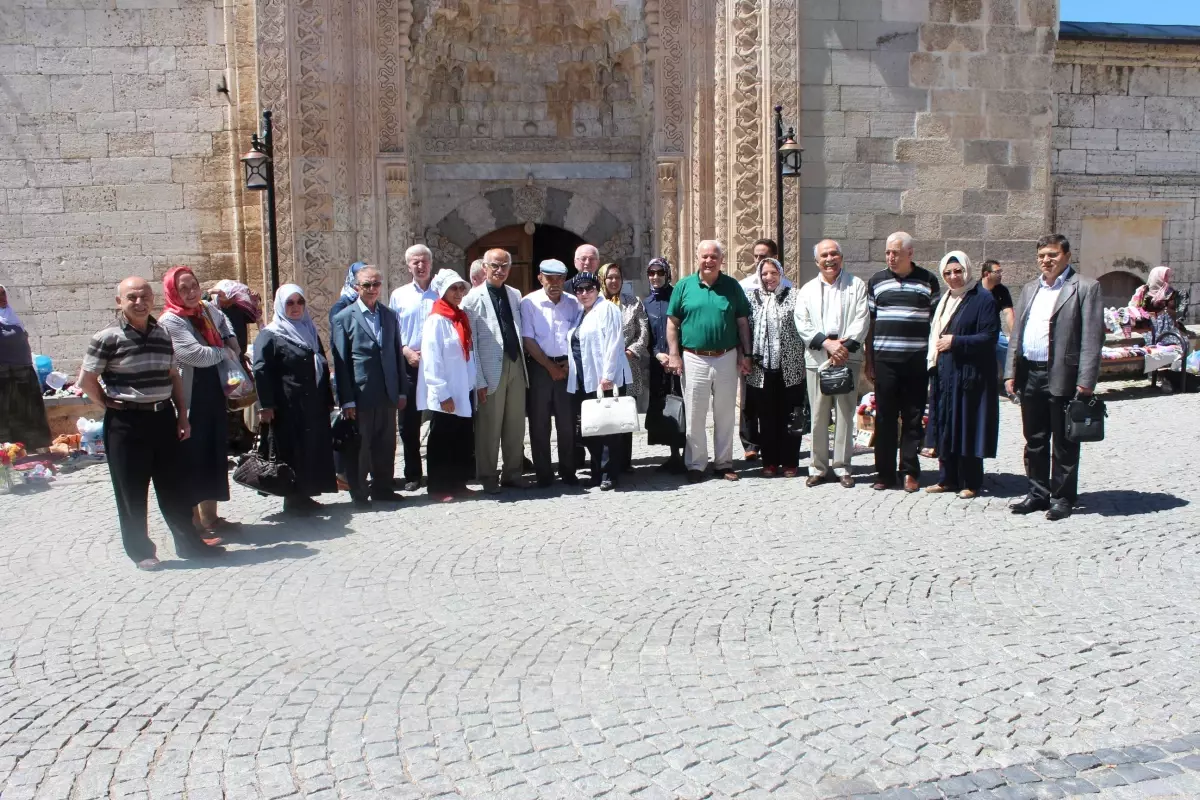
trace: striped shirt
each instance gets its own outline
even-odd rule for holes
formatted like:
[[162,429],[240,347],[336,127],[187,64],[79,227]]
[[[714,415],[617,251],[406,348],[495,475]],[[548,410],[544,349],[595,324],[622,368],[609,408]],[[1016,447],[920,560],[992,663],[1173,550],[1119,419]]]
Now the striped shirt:
[[154,403],[169,399],[172,394],[171,371],[174,363],[173,348],[170,335],[150,316],[146,332],[137,331],[123,315],[119,322],[96,333],[91,339],[83,363],[83,370],[100,376],[106,394],[110,399],[138,403]]
[[885,361],[902,361],[918,354],[924,355],[927,351],[933,312],[939,300],[940,286],[937,277],[932,273],[914,264],[908,276],[900,277],[886,267],[871,277],[867,286],[868,307],[874,324],[873,331],[872,352],[875,359]]

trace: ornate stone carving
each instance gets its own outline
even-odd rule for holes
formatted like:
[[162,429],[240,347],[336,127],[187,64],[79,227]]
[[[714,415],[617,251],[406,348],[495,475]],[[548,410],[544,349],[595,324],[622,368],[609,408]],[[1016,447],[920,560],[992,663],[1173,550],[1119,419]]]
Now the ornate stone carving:
[[463,249],[447,238],[435,227],[430,227],[426,229],[424,237],[425,243],[433,253],[433,264],[440,266],[455,267],[464,263],[465,253]]
[[684,76],[685,61],[684,55],[683,0],[661,0],[659,34],[661,51],[665,56],[658,59],[661,79],[656,87],[655,103],[661,106],[661,152],[683,155],[685,147],[686,115],[685,109]]
[[678,166],[677,162],[660,162],[657,166],[657,179],[660,211],[659,218],[659,254],[668,259],[672,266],[677,269],[679,264],[679,241]]
[[543,219],[546,201],[545,190],[532,184],[528,184],[517,188],[513,191],[514,213],[517,219],[522,222],[540,223]]
[[259,106],[274,111],[273,119],[274,159],[277,202],[277,254],[281,275],[290,276],[295,274],[295,245],[293,237],[291,162],[291,126],[289,115],[288,37],[290,0],[258,0],[256,18],[258,32],[257,47],[259,78]]
[[390,164],[384,168],[384,177],[386,190],[387,228],[387,276],[390,287],[394,288],[408,281],[408,272],[403,255],[409,243],[410,233],[410,192],[407,164]]
[[400,18],[397,0],[376,0],[376,44],[378,111],[378,151],[382,153],[398,152],[402,149],[401,134],[403,124],[401,119],[403,110],[401,99],[402,79],[400,53]]
[[410,38],[409,34],[413,21],[413,5],[412,0],[398,0],[397,9],[398,24],[397,28],[398,38],[398,51],[400,59],[406,62],[411,56]]
[[[754,259],[744,246],[757,237],[764,223],[763,183],[759,168],[764,150],[761,58],[762,52],[762,10],[759,0],[734,0],[733,12],[730,16],[730,61],[729,70],[733,83],[730,95],[729,137],[730,144],[725,156],[729,160],[728,173],[731,177],[732,214],[730,230],[726,236],[739,264],[748,268]],[[718,199],[724,194],[718,186]]]
[[603,263],[619,262],[634,255],[634,239],[632,227],[622,226],[606,241],[598,247]]
[[[801,108],[799,62],[797,51],[799,20],[795,0],[769,0],[766,10],[767,20],[763,27],[768,44],[770,71],[770,106],[782,105],[791,119],[799,120]],[[786,273],[794,280],[800,280],[802,258],[800,193],[798,180],[786,180],[784,187],[784,265]],[[769,159],[762,159],[764,178],[763,185],[768,188],[768,198],[774,198],[774,168]],[[763,137],[770,146],[773,130]],[[770,208],[774,203],[767,203],[763,208]]]
[[421,152],[427,154],[464,154],[485,152],[490,153],[560,153],[599,152],[619,154],[635,154],[641,152],[643,146],[639,137],[627,136],[612,137],[578,137],[563,139],[539,138],[510,138],[506,139],[484,138],[422,138],[419,143]]
[[716,12],[715,25],[716,39],[713,43],[715,87],[713,94],[714,104],[712,116],[713,142],[712,150],[714,175],[711,183],[714,213],[713,236],[724,243],[733,256],[729,259],[731,268],[736,261],[736,245],[729,237],[729,201],[730,191],[729,136],[729,105],[735,101],[730,96],[728,77],[730,70],[728,53],[730,28],[729,5],[738,0],[715,0]]
[[[692,137],[689,158],[692,173],[690,183],[691,225],[684,238],[684,246],[690,251],[699,239],[712,236],[714,232],[713,196],[714,176],[714,136],[713,41],[714,35],[713,0],[689,0],[688,21],[689,38],[688,59],[688,71],[692,81],[687,94],[691,103]],[[681,264],[680,273],[685,274],[691,271],[690,257],[687,264]]]
[[659,0],[644,0],[643,15],[647,34],[645,43],[647,60],[656,60],[660,43],[659,34],[660,25],[659,8]]

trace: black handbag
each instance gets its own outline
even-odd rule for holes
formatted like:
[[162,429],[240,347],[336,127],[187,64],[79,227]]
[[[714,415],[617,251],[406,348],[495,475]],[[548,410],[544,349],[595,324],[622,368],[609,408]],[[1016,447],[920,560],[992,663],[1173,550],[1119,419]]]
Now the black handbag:
[[685,409],[679,378],[675,377],[668,392],[664,397],[661,415],[647,415],[646,422],[646,428],[648,433],[661,442],[683,442],[687,434]]
[[1097,442],[1104,440],[1104,419],[1107,415],[1106,403],[1093,395],[1086,398],[1077,397],[1066,403],[1066,438],[1073,443]]
[[855,390],[855,384],[853,372],[848,365],[832,365],[819,370],[818,374],[820,391],[823,395],[830,396],[850,393]]
[[811,432],[811,411],[807,403],[794,407],[788,416],[787,431],[790,436],[798,438],[802,437],[806,434]]
[[263,494],[285,497],[295,493],[296,487],[294,470],[277,457],[273,427],[265,422],[260,430],[258,449],[247,454],[233,473],[233,479],[236,483]]
[[337,452],[345,453],[354,449],[359,441],[359,434],[356,421],[348,417],[341,411],[331,413],[331,435],[332,449]]

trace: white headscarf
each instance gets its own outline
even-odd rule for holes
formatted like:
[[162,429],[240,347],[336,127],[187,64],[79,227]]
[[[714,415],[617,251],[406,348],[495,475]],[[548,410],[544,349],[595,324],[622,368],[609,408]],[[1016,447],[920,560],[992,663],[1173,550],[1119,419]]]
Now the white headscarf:
[[932,318],[927,357],[927,367],[932,370],[936,365],[939,354],[936,349],[936,344],[962,301],[963,296],[975,286],[978,281],[973,277],[974,271],[969,257],[963,251],[950,251],[942,258],[939,267],[939,277],[943,274],[950,261],[957,261],[965,271],[965,283],[961,289],[948,289],[942,296]]
[[0,309],[0,323],[9,326],[13,326],[23,330],[26,328],[12,305],[12,299],[6,287],[0,284],[0,289],[4,290],[7,298],[7,305]]
[[459,283],[465,284],[467,289],[470,290],[470,284],[460,275],[455,270],[447,268],[442,268],[434,277],[431,282],[431,286],[437,293],[440,299],[444,297],[449,288]]
[[276,335],[289,340],[312,351],[314,355],[314,366],[318,383],[326,370],[325,361],[321,354],[318,332],[309,315],[307,305],[300,320],[290,320],[286,314],[286,302],[293,294],[298,294],[307,300],[304,290],[297,284],[285,284],[276,291],[273,309],[273,320],[265,327]]

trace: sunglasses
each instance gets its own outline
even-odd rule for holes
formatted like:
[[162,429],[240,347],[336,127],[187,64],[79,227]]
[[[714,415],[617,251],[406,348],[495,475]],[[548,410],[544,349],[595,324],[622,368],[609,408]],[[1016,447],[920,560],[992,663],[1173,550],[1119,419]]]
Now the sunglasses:
[[580,294],[594,292],[598,292],[598,287],[589,285],[587,286],[578,287],[574,290],[576,294]]
[[656,269],[648,270],[647,274],[650,276],[666,276],[666,270]]
[[960,275],[965,274],[965,270],[961,269],[954,269],[950,270],[943,271],[943,276]]
[[297,300],[287,300],[285,304],[288,307],[293,307],[297,306],[304,307],[306,303],[305,299],[301,298]]
[[382,286],[382,281],[370,281],[368,282],[364,282],[359,284],[360,287],[366,289],[378,288]]

